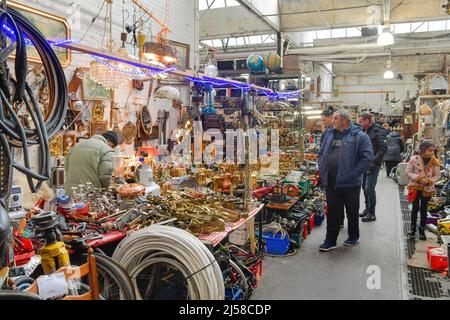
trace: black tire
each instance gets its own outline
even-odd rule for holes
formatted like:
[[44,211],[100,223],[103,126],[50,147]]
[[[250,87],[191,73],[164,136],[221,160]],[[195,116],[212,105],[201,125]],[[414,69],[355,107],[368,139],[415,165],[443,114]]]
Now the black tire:
[[[95,254],[100,292],[101,297],[106,300],[136,300],[134,286],[129,276],[122,266],[121,266],[111,258],[103,255]],[[83,256],[87,258],[87,255]]]
[[22,276],[14,279],[14,286],[17,290],[24,291],[29,288],[31,287],[35,280],[33,278],[26,276]]
[[30,293],[18,291],[2,290],[0,290],[0,301],[38,301],[43,300],[38,296]]

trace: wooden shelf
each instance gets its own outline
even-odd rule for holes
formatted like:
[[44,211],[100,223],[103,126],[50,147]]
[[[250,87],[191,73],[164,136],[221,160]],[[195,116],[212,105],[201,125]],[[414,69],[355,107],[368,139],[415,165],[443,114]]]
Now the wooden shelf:
[[437,99],[441,98],[446,99],[450,98],[450,95],[448,94],[446,95],[429,95],[419,96],[418,99]]
[[[111,52],[103,49],[98,49],[83,45],[72,43],[64,43],[60,44],[57,44],[57,46],[70,50],[86,54],[95,56],[106,59],[109,59],[120,62],[140,68],[148,69],[160,72],[165,71],[145,62],[126,57],[121,56],[116,53]],[[216,77],[211,77],[206,75],[202,73],[195,72],[190,70],[175,70],[166,72],[170,74],[170,75],[183,78],[195,78],[200,79],[204,81],[222,81],[227,83],[231,85],[242,86],[247,84],[234,80]],[[254,85],[253,84],[251,88],[268,93],[273,93],[272,89]]]

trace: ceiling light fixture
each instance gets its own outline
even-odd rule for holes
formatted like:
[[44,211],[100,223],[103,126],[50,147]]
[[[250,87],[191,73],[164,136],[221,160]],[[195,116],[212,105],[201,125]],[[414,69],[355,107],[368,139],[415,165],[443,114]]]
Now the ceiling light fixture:
[[394,44],[394,38],[391,32],[390,31],[389,27],[383,27],[383,30],[381,34],[379,35],[377,43],[380,46],[389,46]]
[[394,78],[394,74],[392,70],[391,69],[391,58],[389,58],[387,62],[387,69],[384,74],[384,79],[392,79]]
[[319,113],[319,116],[322,112],[322,110],[314,110],[312,111],[307,111],[303,113],[306,115],[318,115]]

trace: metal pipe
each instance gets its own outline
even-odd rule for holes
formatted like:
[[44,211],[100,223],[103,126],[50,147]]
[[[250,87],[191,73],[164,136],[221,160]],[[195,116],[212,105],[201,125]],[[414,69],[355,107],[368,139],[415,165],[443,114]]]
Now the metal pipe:
[[139,0],[132,0],[132,2],[136,5],[147,14],[147,15],[161,26],[163,27],[164,31],[172,33],[167,24],[163,22],[157,17],[154,14],[154,13],[145,6],[142,4],[141,4]]

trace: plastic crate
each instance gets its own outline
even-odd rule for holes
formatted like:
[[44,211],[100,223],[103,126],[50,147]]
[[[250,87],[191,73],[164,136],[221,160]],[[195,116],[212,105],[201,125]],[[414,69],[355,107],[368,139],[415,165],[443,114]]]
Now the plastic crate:
[[249,269],[253,274],[256,280],[256,282],[254,286],[254,289],[257,289],[262,278],[263,271],[263,267],[262,260],[260,260],[254,267],[250,267]]
[[435,249],[439,249],[439,247],[428,247],[427,252],[427,258],[430,263],[431,268],[435,271],[445,271],[448,267],[448,256],[444,255],[434,254],[432,251]]
[[265,240],[266,244],[266,253],[273,255],[278,255],[282,256],[286,254],[289,250],[290,246],[290,242],[288,234],[283,237],[284,236],[280,233],[275,234],[269,233],[263,233],[263,239]]
[[290,237],[291,241],[293,241],[295,242],[295,246],[298,248],[300,248],[303,242],[303,235],[301,234],[291,234]]
[[304,180],[300,182],[299,181],[299,186],[301,189],[302,190],[301,195],[304,196],[310,193],[312,185],[312,182],[309,180]]

